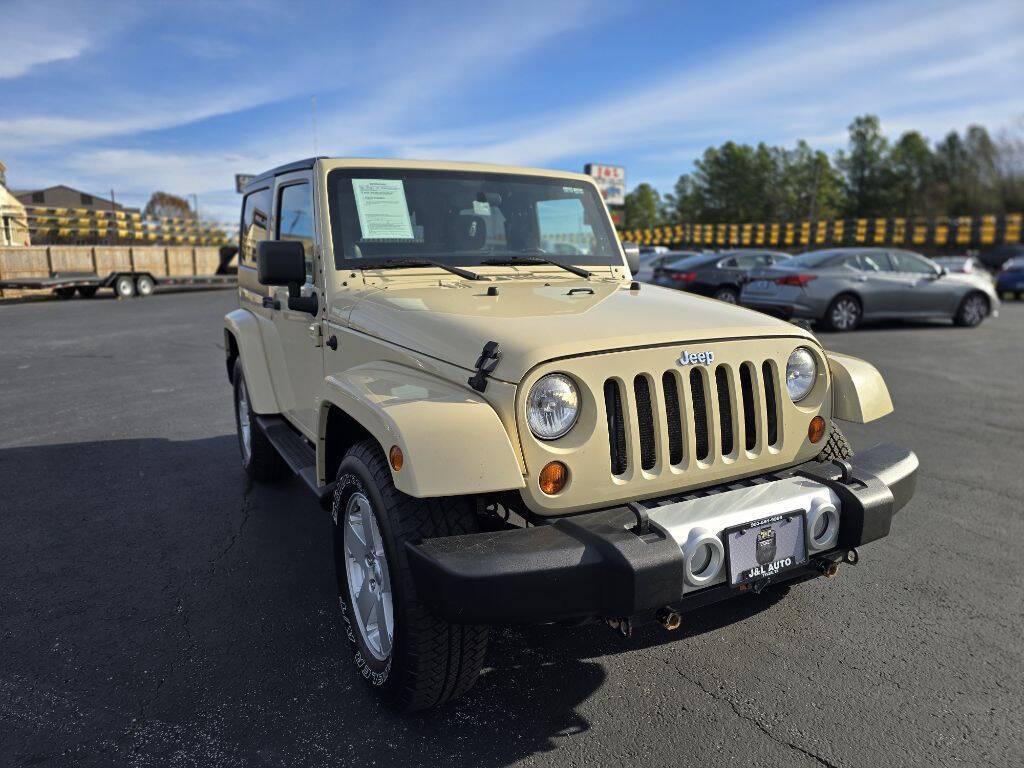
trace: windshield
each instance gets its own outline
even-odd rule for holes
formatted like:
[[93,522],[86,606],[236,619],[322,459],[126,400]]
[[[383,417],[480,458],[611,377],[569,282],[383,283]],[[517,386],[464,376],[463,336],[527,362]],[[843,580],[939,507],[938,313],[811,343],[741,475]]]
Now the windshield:
[[788,269],[793,268],[812,268],[821,266],[841,255],[841,254],[835,251],[817,251],[799,255],[787,260],[779,265]]
[[595,187],[568,179],[476,172],[361,168],[332,170],[328,176],[329,205],[336,265],[339,269],[366,267],[384,262],[430,260],[446,264],[471,266],[502,258],[538,256],[569,265],[622,265],[622,256]]

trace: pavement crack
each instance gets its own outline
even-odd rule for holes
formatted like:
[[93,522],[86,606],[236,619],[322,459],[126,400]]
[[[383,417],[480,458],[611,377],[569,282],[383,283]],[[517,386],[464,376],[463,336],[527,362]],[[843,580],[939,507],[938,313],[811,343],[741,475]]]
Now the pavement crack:
[[727,705],[738,718],[754,726],[773,742],[801,753],[827,768],[840,768],[836,764],[795,743],[778,736],[768,729],[760,720],[747,714],[741,710],[737,704],[728,697],[719,695],[699,679],[694,678],[685,673],[681,668],[663,659],[664,663],[675,671],[678,675],[699,688],[704,693],[715,701]]
[[249,497],[253,487],[252,479],[248,479],[243,493],[241,505],[242,518],[237,529],[231,536],[226,546],[210,562],[211,569],[230,552],[242,535],[249,518],[251,509]]

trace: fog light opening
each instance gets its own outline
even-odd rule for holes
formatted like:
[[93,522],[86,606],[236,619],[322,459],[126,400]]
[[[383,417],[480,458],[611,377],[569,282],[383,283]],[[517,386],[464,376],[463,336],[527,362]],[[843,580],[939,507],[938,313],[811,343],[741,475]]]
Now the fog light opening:
[[838,540],[840,522],[837,508],[831,501],[816,499],[812,504],[807,517],[807,527],[810,549],[814,551],[821,551],[833,548]]
[[695,587],[704,586],[718,577],[724,562],[724,549],[721,541],[716,535],[705,529],[698,529],[691,532],[683,549],[685,578],[688,584]]

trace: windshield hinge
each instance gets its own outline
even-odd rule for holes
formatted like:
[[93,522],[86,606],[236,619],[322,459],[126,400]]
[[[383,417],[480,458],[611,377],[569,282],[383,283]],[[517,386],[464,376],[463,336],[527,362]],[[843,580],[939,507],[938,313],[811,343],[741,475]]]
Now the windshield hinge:
[[498,342],[492,340],[487,342],[484,346],[475,366],[477,370],[475,374],[468,379],[468,384],[475,390],[479,392],[485,392],[487,384],[487,378],[494,370],[500,359],[501,355],[500,347]]

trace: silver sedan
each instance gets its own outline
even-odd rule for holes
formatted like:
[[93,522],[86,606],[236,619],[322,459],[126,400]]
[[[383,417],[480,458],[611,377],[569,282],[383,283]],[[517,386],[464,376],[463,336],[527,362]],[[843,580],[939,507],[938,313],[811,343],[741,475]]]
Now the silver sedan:
[[953,274],[921,255],[903,250],[876,248],[844,248],[812,252],[796,257],[775,268],[755,271],[743,288],[740,301],[745,306],[788,318],[802,318],[820,321],[833,330],[848,331],[868,320],[947,318],[962,326],[975,326],[998,311],[999,302],[991,282],[976,274]]

